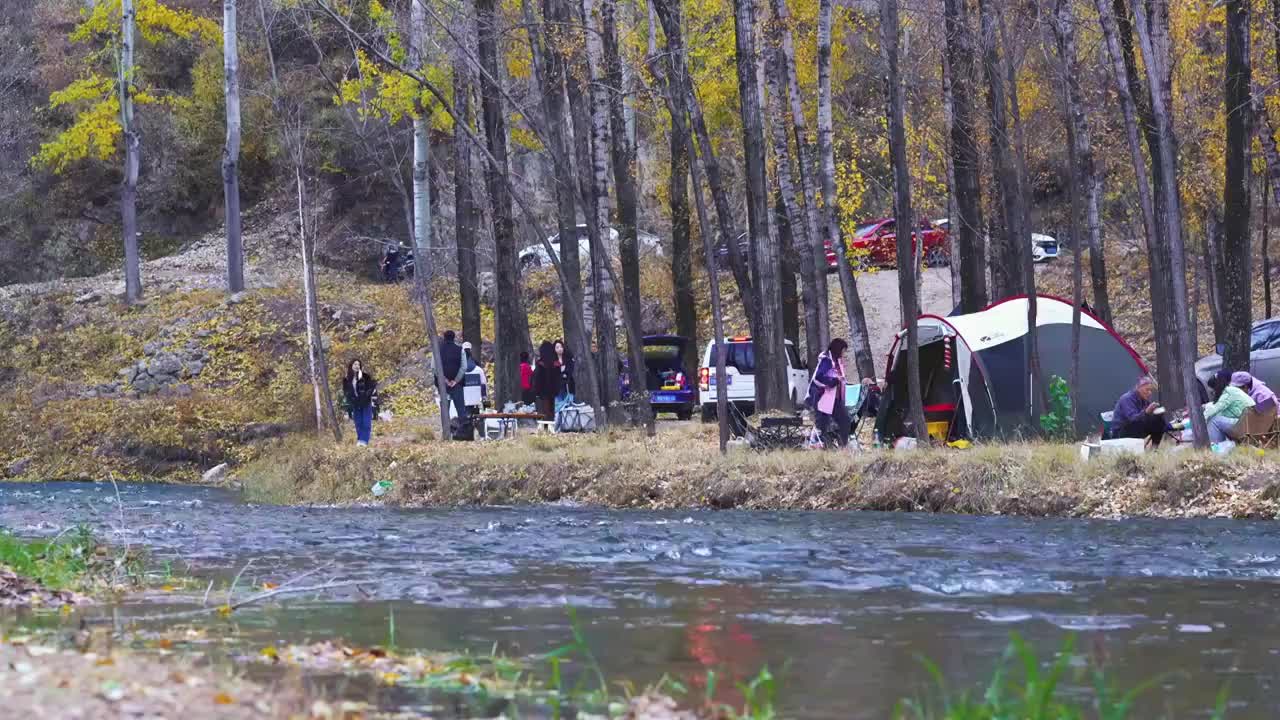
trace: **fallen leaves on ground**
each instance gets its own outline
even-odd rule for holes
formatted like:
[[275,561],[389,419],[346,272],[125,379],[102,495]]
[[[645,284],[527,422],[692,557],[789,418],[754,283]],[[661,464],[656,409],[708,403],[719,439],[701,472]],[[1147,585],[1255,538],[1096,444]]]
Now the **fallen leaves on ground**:
[[6,607],[23,606],[64,606],[82,604],[89,602],[88,598],[73,592],[62,590],[51,590],[30,579],[18,575],[6,568],[0,568],[0,606]]

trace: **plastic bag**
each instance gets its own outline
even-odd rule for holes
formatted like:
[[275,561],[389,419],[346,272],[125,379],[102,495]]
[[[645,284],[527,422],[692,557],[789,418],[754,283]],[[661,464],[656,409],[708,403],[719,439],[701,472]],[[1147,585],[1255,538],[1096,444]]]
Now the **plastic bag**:
[[393,485],[391,481],[387,480],[382,480],[375,483],[371,488],[371,493],[376,497],[381,497],[391,490]]

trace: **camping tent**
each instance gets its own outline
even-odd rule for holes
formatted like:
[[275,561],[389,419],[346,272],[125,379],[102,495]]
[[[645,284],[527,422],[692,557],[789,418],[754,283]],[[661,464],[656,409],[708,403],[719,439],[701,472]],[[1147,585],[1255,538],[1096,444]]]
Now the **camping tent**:
[[[1039,388],[1027,398],[1030,375],[1026,355],[1028,298],[1023,296],[1005,299],[977,313],[947,317],[924,315],[918,319],[921,382],[927,421],[950,421],[950,438],[1014,436],[1025,430],[1027,405],[1034,401],[1036,415],[1044,414]],[[1100,413],[1112,409],[1118,397],[1132,387],[1136,379],[1148,370],[1139,356],[1113,329],[1088,311],[1081,311],[1079,414],[1082,430],[1095,427]],[[1053,376],[1069,379],[1071,356],[1072,303],[1057,298],[1041,295],[1037,299],[1037,323],[1042,382],[1048,383]],[[888,384],[875,426],[883,438],[900,436],[906,412],[907,383],[904,332],[899,333],[889,354],[885,377]]]

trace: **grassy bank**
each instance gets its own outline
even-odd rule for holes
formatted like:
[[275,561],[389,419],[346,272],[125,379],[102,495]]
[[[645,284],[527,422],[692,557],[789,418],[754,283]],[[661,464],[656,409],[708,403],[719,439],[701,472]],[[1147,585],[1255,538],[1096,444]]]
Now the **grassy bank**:
[[371,449],[311,440],[286,440],[237,474],[247,493],[258,501],[289,503],[343,503],[376,501],[369,489],[377,481],[390,480],[393,488],[380,501],[405,506],[445,506],[571,502],[610,508],[681,509],[685,508],[920,511],[1038,516],[1218,516],[1275,518],[1280,507],[1280,459],[1241,451],[1225,456],[1186,452],[1099,458],[1085,464],[1072,445],[1025,444],[980,446],[966,450],[934,449],[906,452],[872,451],[856,454],[798,451],[762,453],[739,451],[720,457],[710,427],[667,424],[654,440],[628,431],[593,435],[527,436],[501,443],[442,444],[423,431],[419,439],[377,437]]

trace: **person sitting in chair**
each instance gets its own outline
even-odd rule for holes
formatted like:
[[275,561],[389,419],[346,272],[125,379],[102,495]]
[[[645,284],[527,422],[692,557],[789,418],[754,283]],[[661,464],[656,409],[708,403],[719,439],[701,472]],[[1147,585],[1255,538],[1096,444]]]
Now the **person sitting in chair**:
[[1160,406],[1152,400],[1158,388],[1156,381],[1150,376],[1144,376],[1139,379],[1134,388],[1122,395],[1117,402],[1113,414],[1111,435],[1115,438],[1133,438],[1150,439],[1154,448],[1158,447],[1166,432],[1172,429],[1162,413],[1156,413]]
[[[1203,410],[1210,442],[1219,443],[1228,439],[1228,432],[1232,430],[1245,412],[1254,407],[1255,401],[1242,389],[1252,378],[1247,372],[1237,372],[1232,375],[1229,384],[1222,388],[1216,401],[1203,405]],[[1192,428],[1188,424],[1183,433],[1183,441],[1193,440]]]
[[1232,384],[1236,384],[1236,380],[1240,381],[1239,387],[1253,399],[1256,408],[1260,411],[1266,412],[1271,408],[1276,406],[1277,400],[1275,393],[1262,381],[1246,372],[1242,371],[1232,374]]

